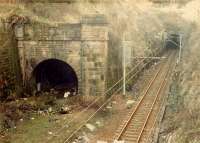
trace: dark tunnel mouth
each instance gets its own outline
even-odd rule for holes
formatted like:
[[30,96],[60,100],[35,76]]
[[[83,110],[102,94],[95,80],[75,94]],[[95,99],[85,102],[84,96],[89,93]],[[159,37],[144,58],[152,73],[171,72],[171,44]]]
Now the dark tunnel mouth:
[[39,63],[34,69],[32,75],[35,82],[37,91],[48,91],[52,89],[59,91],[67,92],[73,93],[73,95],[77,94],[78,90],[78,79],[76,73],[72,67],[67,63],[63,61],[56,59],[48,59]]
[[175,34],[171,34],[169,40],[171,41],[167,41],[166,46],[165,44],[166,48],[173,49],[178,49],[180,46],[180,38],[179,40],[180,36],[181,35]]

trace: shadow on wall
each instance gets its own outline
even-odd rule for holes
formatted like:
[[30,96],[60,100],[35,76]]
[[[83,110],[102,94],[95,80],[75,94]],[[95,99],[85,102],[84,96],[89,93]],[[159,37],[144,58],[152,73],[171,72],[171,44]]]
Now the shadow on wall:
[[65,92],[67,91],[71,93],[72,95],[76,95],[78,91],[78,79],[76,74],[74,70],[70,65],[63,61],[56,59],[49,59],[43,61],[36,66],[32,74],[32,78],[34,81],[36,85],[36,88],[38,92],[43,91],[49,91],[52,89]]

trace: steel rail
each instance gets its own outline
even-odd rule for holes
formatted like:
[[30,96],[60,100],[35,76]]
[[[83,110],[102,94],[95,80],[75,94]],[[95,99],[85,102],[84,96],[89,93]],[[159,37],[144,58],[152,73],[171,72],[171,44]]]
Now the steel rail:
[[[159,119],[159,113],[156,117],[156,119],[153,124],[153,125],[150,130],[150,131],[147,136],[147,143],[151,141],[150,140],[154,127],[155,129],[156,123]],[[158,111],[163,110],[161,108],[166,105],[165,104],[165,103],[167,99],[167,95],[162,101],[158,110]],[[175,65],[174,64],[172,69],[174,70],[175,69]],[[168,79],[171,75],[171,72],[169,76]],[[167,80],[167,82],[168,82],[168,81]],[[166,84],[167,84],[167,83],[166,82]],[[165,84],[165,86],[166,86],[166,85]],[[164,86],[164,88],[165,88],[165,87]]]
[[[70,139],[75,135],[77,134],[75,133],[79,133],[77,132],[81,130],[81,127],[82,129],[85,125],[86,124],[100,111],[100,110],[113,99],[114,95],[114,93],[112,97],[111,97],[98,108],[85,122],[84,120],[84,123],[79,126],[67,139],[64,139],[66,140],[62,143],[69,143]],[[119,92],[122,88],[121,86],[115,93],[115,94]]]
[[[73,122],[75,118],[76,119],[77,118],[84,113],[96,103],[103,97],[100,96],[91,103],[84,109],[79,113],[78,114],[77,116],[73,117],[73,119],[71,119],[71,120],[64,123],[64,126],[63,126],[54,133],[54,136],[51,137],[45,141],[45,143],[49,143],[49,141],[53,140],[57,135],[58,137],[58,135],[63,129],[67,128],[66,125],[67,124],[69,124]],[[144,61],[145,60],[142,60],[128,72],[126,76],[128,77],[131,73],[137,69]],[[105,95],[111,91],[113,89],[114,89],[115,86],[120,83],[123,79],[122,77],[119,81],[118,81],[106,91],[105,91],[104,95]],[[145,66],[141,67],[144,68],[144,67]]]
[[[82,125],[69,136],[64,142],[65,143],[69,143],[70,140],[81,128],[95,116],[103,107],[113,99],[114,95],[120,91],[123,87],[122,85],[118,90],[114,92],[114,93],[108,100],[104,102],[104,104],[99,107],[100,108],[96,110],[95,113],[92,114]],[[135,73],[134,76],[130,76],[132,77],[128,79],[128,81],[135,77],[137,74],[138,72],[139,74],[139,71]],[[145,64],[143,68],[146,66]]]
[[[84,123],[79,126],[80,127],[76,129],[64,142],[64,143],[68,143],[73,136],[82,128],[84,127],[84,125],[92,119],[105,105],[111,101],[115,94],[119,92],[122,88],[124,86],[120,86],[122,87],[118,88],[118,90],[114,92],[112,96],[106,101],[105,100],[104,104],[99,107],[100,108],[96,110]],[[145,63],[140,70],[133,74],[127,81],[128,82],[136,76],[148,63]],[[127,76],[137,68],[144,60],[143,60],[136,66],[135,67],[135,68],[128,73]]]
[[[137,140],[137,143],[140,142],[140,141],[142,137],[142,135],[146,126],[148,121],[149,121],[150,116],[152,113],[157,100],[158,100],[158,96],[159,97],[162,90],[166,85],[167,81],[167,79],[166,79],[170,71],[171,64],[170,64],[168,70],[165,75],[164,78],[164,79],[161,84],[161,85],[158,90],[156,94],[156,98],[155,98],[150,110],[150,112],[148,114],[144,124]],[[174,58],[171,58],[170,62],[171,63],[171,60]]]
[[[121,90],[123,86],[122,86],[119,88],[113,93],[111,97],[106,100],[94,113],[82,124],[66,139],[65,140],[63,143],[68,143],[73,136],[82,128],[83,128],[85,124],[91,120],[106,104],[110,102],[116,93],[117,93]],[[127,75],[127,76],[131,74],[135,69],[137,69],[138,66],[142,63],[143,63],[144,60],[141,61],[133,68],[132,69]],[[137,72],[128,79],[128,81],[135,77],[139,72],[138,70]],[[141,70],[149,63],[145,63],[147,64],[144,64],[140,70]],[[116,83],[120,83],[118,82],[122,80],[122,79],[120,80]],[[118,84],[116,84],[112,87],[116,87],[114,86]],[[108,90],[110,90],[109,88]]]
[[154,77],[153,78],[150,82],[150,85],[149,83],[148,87],[140,100],[136,106],[136,107],[129,118],[128,119],[125,123],[125,124],[122,129],[118,136],[117,136],[115,140],[120,140],[123,135],[127,129],[129,124],[130,124],[131,121],[136,112],[139,108],[141,104],[147,95],[154,82],[158,76],[159,74],[162,70],[162,66],[161,66]]

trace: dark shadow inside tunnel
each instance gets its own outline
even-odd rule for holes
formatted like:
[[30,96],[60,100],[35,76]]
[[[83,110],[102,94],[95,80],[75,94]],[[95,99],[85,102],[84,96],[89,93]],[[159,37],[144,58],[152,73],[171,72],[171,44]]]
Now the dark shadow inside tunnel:
[[52,89],[59,91],[63,91],[65,92],[67,91],[74,95],[77,94],[78,90],[78,79],[76,74],[74,70],[70,65],[63,61],[55,59],[49,59],[43,61],[37,65],[33,72],[33,77],[35,81],[37,91],[48,91]]
[[170,34],[169,38],[168,39],[166,44],[166,48],[173,49],[178,49],[180,46],[180,35],[176,34]]

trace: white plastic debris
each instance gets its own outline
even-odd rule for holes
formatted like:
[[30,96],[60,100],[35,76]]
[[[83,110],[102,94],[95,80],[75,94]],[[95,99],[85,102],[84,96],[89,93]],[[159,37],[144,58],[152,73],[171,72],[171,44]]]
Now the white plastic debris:
[[34,116],[33,118],[32,116],[31,120],[35,120]]
[[37,91],[40,92],[41,90],[41,83],[37,83]]
[[134,100],[128,100],[126,103],[127,108],[130,109],[135,102]]
[[105,107],[108,109],[112,109],[112,106],[109,105]]
[[64,106],[66,107],[62,107],[60,111],[61,114],[66,114],[70,113],[71,110],[70,107]]
[[64,98],[68,98],[70,94],[70,92],[65,92],[64,94]]
[[50,113],[53,111],[52,107],[49,107],[48,110],[49,114]]
[[49,135],[52,135],[54,133],[52,132],[48,132]]
[[87,124],[85,125],[92,133],[96,128],[94,125],[90,124]]
[[125,103],[128,105],[131,105],[135,103],[135,101],[133,100],[129,100]]
[[100,121],[96,121],[96,125],[99,127],[102,127],[103,125],[104,124]]

